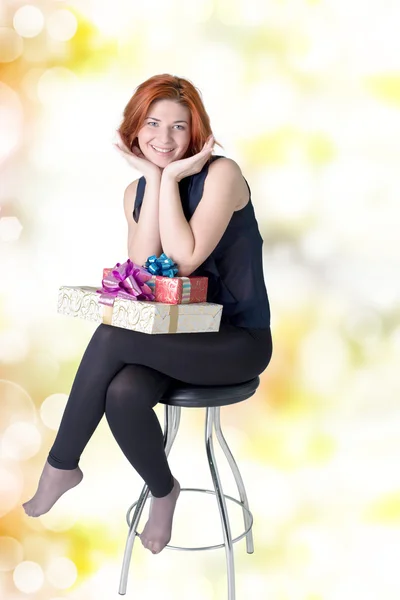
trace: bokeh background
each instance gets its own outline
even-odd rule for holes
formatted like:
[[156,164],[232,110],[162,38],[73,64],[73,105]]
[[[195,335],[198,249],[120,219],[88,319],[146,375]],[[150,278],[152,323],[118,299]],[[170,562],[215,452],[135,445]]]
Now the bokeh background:
[[[137,176],[111,146],[125,106],[137,85],[153,74],[170,73],[189,78],[201,91],[215,135],[225,148],[215,150],[237,160],[249,182],[264,243],[265,276],[271,302],[274,355],[256,395],[248,402],[221,409],[222,428],[240,467],[254,515],[255,555],[246,555],[244,540],[235,545],[237,597],[271,600],[399,600],[398,561],[400,553],[399,408],[399,274],[400,44],[398,30],[400,7],[396,0],[185,0],[35,1],[2,0],[0,7],[0,269],[0,597],[9,600],[101,600],[116,597],[127,529],[125,512],[138,496],[143,482],[121,454],[104,417],[81,458],[84,482],[64,496],[49,513],[37,519],[27,517],[21,506],[33,493],[60,421],[77,366],[96,325],[56,314],[59,285],[101,285],[102,268],[126,259],[127,227],[123,210],[123,190]],[[227,598],[224,550],[152,554],[136,540],[126,597],[204,600]],[[182,486],[212,488],[204,446],[204,411],[186,408],[169,461]],[[181,493],[170,544],[194,546],[222,543],[216,500],[212,495]],[[215,444],[225,493],[238,496],[219,444]],[[239,507],[228,503],[234,536],[244,531]],[[163,425],[163,407],[155,408]]]

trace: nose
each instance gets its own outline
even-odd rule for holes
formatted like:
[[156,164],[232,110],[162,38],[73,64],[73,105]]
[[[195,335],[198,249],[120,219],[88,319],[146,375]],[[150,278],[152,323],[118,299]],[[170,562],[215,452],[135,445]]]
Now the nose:
[[168,129],[163,129],[159,128],[159,133],[157,137],[159,141],[163,146],[167,146],[170,142],[172,139],[171,131]]

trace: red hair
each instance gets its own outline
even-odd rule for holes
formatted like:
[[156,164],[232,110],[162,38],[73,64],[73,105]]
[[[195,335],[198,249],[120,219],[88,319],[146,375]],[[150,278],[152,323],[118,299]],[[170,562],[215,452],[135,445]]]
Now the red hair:
[[138,86],[124,110],[123,119],[118,131],[125,145],[130,149],[137,144],[137,137],[152,104],[156,101],[166,99],[175,101],[187,107],[191,115],[191,138],[185,158],[200,152],[208,138],[212,133],[209,117],[202,101],[200,92],[191,82],[186,79],[168,74],[164,74],[151,77]]

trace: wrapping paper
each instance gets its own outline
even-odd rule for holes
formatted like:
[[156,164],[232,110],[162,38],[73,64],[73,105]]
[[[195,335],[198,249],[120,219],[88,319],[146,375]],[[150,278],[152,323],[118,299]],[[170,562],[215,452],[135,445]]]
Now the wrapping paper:
[[[152,277],[145,283],[150,287],[152,292],[155,296],[155,301],[160,302],[174,304],[181,304],[206,302],[207,298],[208,281],[208,277],[166,277],[157,275]],[[103,271],[103,279],[105,279],[112,269],[106,267]]]
[[207,302],[190,304],[168,304],[152,301],[141,301],[116,296],[112,305],[108,306],[99,302],[100,297],[95,287],[86,286],[60,286],[58,296],[58,313],[91,321],[129,329],[149,334],[217,332],[219,330],[222,313],[222,305]]

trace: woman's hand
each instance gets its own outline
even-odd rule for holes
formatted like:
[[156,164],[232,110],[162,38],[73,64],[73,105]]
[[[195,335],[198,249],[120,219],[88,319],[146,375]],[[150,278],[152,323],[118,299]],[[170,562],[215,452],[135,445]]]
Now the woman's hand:
[[134,146],[131,152],[123,141],[118,131],[116,141],[113,145],[120,155],[127,160],[128,164],[143,175],[147,179],[154,176],[161,177],[162,170],[156,165],[145,158],[139,147]]
[[171,162],[165,168],[163,172],[163,176],[166,175],[172,177],[178,182],[182,179],[191,175],[199,173],[209,158],[212,152],[214,144],[214,137],[210,136],[200,152],[188,158],[183,159]]

